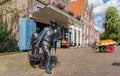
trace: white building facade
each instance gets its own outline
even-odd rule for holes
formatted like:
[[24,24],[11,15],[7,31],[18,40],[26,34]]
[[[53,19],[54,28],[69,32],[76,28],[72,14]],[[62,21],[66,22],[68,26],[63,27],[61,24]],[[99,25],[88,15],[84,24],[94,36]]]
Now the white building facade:
[[71,28],[71,39],[72,43],[71,41],[72,45],[73,46],[77,46],[75,47],[83,45],[82,44],[82,27],[73,25],[68,27]]

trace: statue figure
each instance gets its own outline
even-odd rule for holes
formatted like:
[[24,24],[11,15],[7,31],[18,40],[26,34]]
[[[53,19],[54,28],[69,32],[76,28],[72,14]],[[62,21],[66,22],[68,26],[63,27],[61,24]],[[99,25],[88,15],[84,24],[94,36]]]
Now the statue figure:
[[37,38],[35,42],[36,42],[35,47],[37,50],[38,51],[39,51],[39,47],[40,45],[44,53],[45,59],[45,69],[46,73],[51,74],[51,52],[52,42],[55,41],[55,42],[59,39],[61,39],[61,36],[57,37],[57,33],[58,33],[57,29],[56,29],[58,24],[57,24],[56,20],[51,20],[50,22],[50,26],[46,27],[44,27],[42,31],[39,33]]

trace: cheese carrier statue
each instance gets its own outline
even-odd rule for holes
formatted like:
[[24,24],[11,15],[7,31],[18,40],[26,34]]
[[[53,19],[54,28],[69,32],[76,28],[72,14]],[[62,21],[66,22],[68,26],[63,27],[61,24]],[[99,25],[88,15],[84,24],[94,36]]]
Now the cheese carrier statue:
[[[56,41],[61,39],[62,38],[59,33],[57,29],[58,28],[58,24],[57,24],[56,20],[51,20],[50,22],[50,26],[44,27],[41,31],[40,33],[33,33],[32,38],[31,36],[31,40],[32,50],[30,55],[29,53],[29,57],[30,63],[33,67],[34,65],[34,61],[38,61],[37,60],[41,62],[39,64],[40,68],[43,68],[44,66],[46,73],[51,74],[51,69],[52,69],[51,65],[52,63],[57,61],[57,57],[55,56],[51,56],[51,50],[53,41],[54,42],[56,43]],[[39,53],[39,48],[41,47],[43,52],[41,53]],[[56,45],[55,46],[55,53],[56,51]]]

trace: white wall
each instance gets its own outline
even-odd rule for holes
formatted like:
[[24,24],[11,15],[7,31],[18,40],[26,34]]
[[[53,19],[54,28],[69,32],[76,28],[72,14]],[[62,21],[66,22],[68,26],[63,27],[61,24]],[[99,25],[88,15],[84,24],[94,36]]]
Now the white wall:
[[[79,43],[80,43],[80,47],[82,45],[82,28],[75,26],[75,25],[72,25],[68,27],[72,29],[72,41],[73,41],[73,45],[74,45],[74,43],[76,43],[76,46],[78,46]],[[76,40],[75,40],[75,31],[74,30],[76,30]],[[80,34],[78,32],[80,31]],[[79,40],[79,38],[81,39]],[[75,42],[76,41],[76,42]]]

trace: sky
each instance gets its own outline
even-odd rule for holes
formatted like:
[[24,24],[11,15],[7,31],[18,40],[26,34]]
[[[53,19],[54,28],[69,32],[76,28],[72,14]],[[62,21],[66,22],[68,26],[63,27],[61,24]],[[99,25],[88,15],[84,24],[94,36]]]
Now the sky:
[[113,6],[117,8],[119,15],[120,13],[120,0],[88,0],[88,4],[91,5],[92,2],[94,8],[93,9],[94,19],[96,26],[95,27],[99,32],[100,30],[100,33],[104,32],[104,30],[102,26],[103,22],[104,22],[104,18],[106,11],[108,7]]

